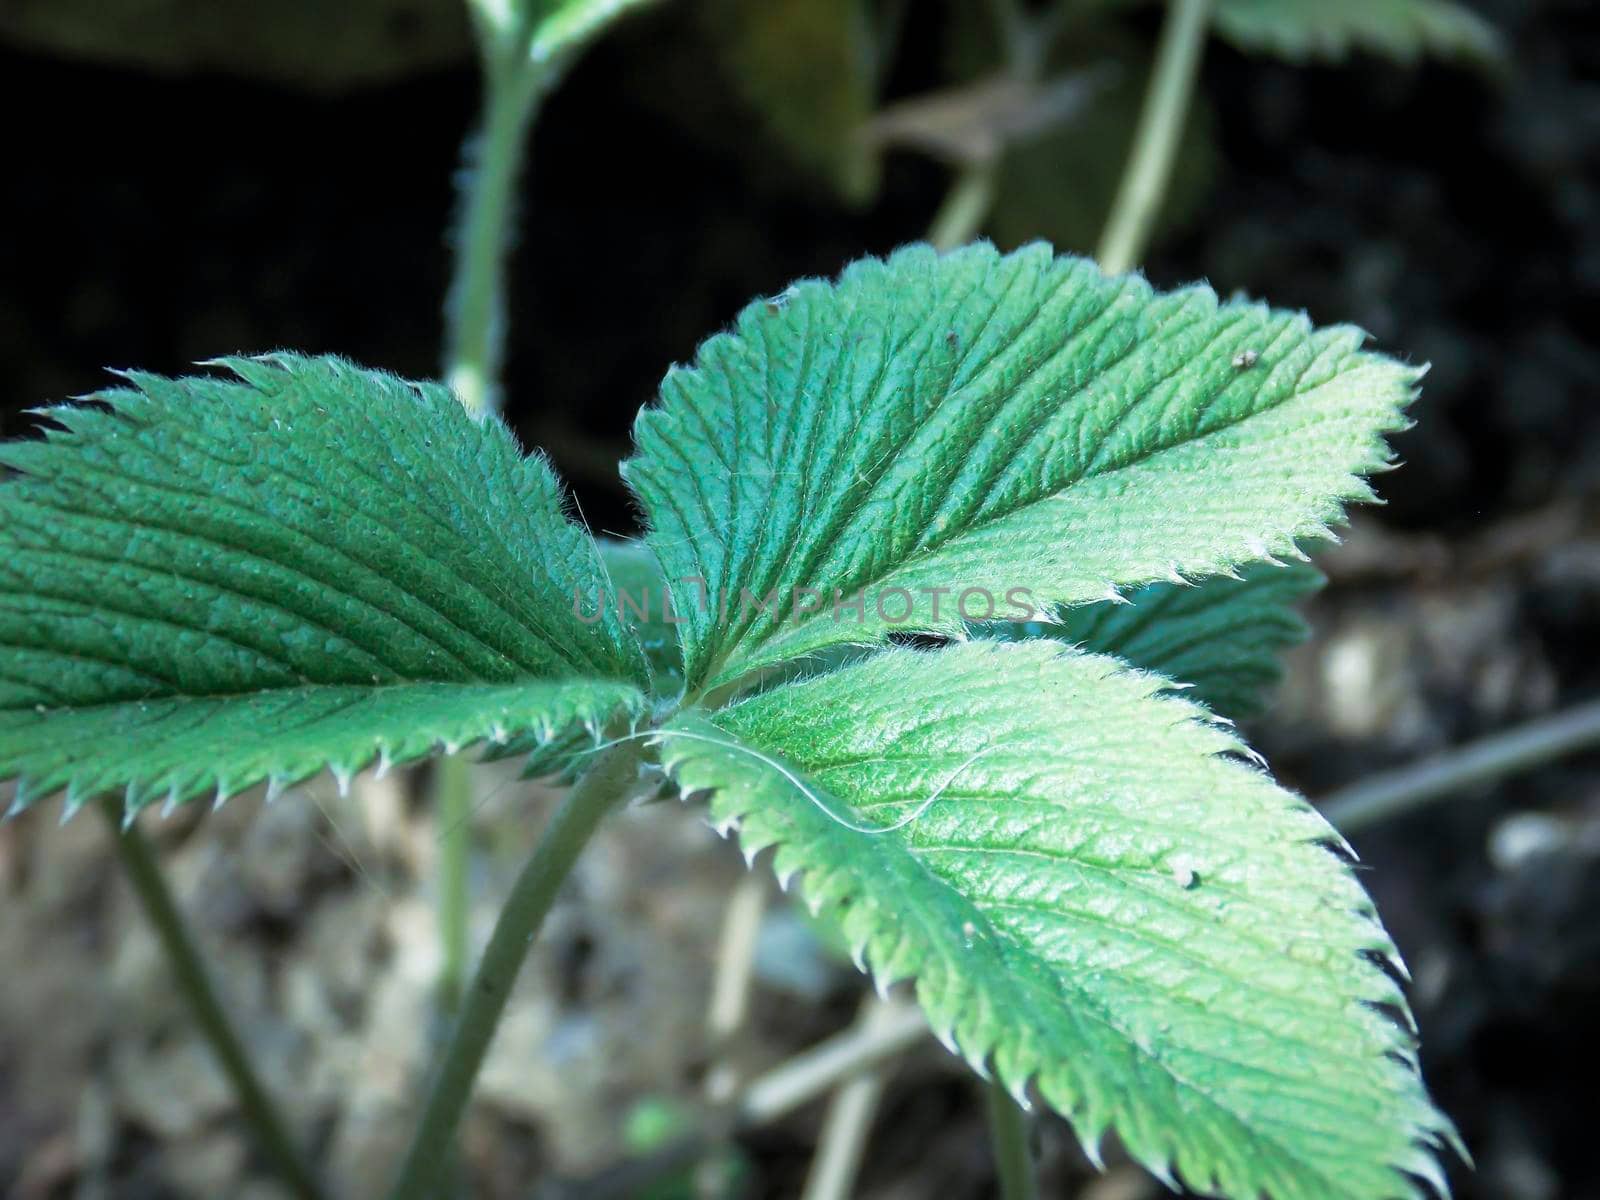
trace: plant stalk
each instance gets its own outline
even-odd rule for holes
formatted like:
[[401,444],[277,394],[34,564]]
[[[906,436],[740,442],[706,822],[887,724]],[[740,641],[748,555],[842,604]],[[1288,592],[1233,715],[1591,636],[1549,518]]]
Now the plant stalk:
[[637,742],[623,742],[604,751],[562,802],[506,901],[462,1005],[455,1028],[391,1196],[392,1200],[430,1200],[437,1195],[441,1175],[447,1171],[456,1133],[477,1076],[529,948],[567,875],[604,816],[625,796],[637,770],[639,750]]
[[470,908],[469,873],[471,841],[472,782],[469,762],[459,755],[443,756],[435,766],[435,819],[438,831],[437,885],[439,894],[438,920],[441,954],[436,1000],[441,1017],[448,1023],[458,1011],[467,970]]
[[1174,156],[1186,121],[1208,29],[1209,0],[1171,0],[1134,142],[1097,255],[1101,268],[1108,274],[1121,274],[1140,264],[1169,182]]
[[[504,275],[526,142],[546,80],[545,71],[527,62],[525,48],[529,30],[519,27],[507,38],[485,22],[479,29],[484,92],[482,131],[467,144],[456,255],[446,309],[444,373],[446,381],[469,410],[495,412],[500,408],[500,373],[504,332]],[[471,772],[466,759],[450,754],[436,764],[434,808],[439,837],[437,876],[441,965],[436,987],[435,1030],[449,1029],[458,1013],[469,953]]]
[[715,1107],[730,1102],[739,1085],[736,1045],[747,1023],[758,939],[767,904],[767,893],[763,878],[749,871],[736,884],[724,912],[706,1026],[706,1042],[713,1062],[706,1075],[705,1092],[707,1102]]
[[735,1117],[739,1128],[759,1127],[779,1119],[863,1071],[870,1070],[902,1054],[929,1036],[927,1019],[916,1005],[892,1002],[886,1004],[879,1020],[860,1022],[797,1055],[749,1083],[738,1103]]
[[986,1084],[987,1116],[995,1159],[1001,1200],[1038,1200],[1032,1157],[1029,1149],[1026,1115],[997,1079]]
[[927,237],[936,250],[944,252],[966,244],[978,234],[993,204],[996,188],[996,168],[993,162],[966,167],[953,182],[932,221]]
[[322,1192],[294,1144],[286,1122],[261,1082],[244,1045],[232,1025],[192,937],[168,887],[153,849],[135,824],[125,823],[123,803],[107,798],[100,806],[111,828],[112,842],[122,867],[162,947],[178,991],[184,996],[196,1023],[229,1080],[246,1121],[282,1182],[298,1200],[321,1200]]
[[[839,1087],[831,1098],[802,1194],[802,1200],[846,1200],[856,1192],[856,1181],[890,1069],[886,1065],[858,1074]],[[886,1028],[894,1022],[896,1006],[869,993],[860,1007],[858,1024],[864,1031]]]
[[468,143],[463,178],[463,201],[453,277],[446,308],[446,381],[470,410],[498,412],[501,400],[499,382],[504,336],[504,277],[517,191],[529,131],[545,89],[546,73],[525,61],[499,67],[486,47],[485,100],[482,131]]
[[1318,804],[1323,816],[1342,832],[1351,832],[1411,811],[1433,800],[1600,743],[1600,701],[1593,701],[1451,750],[1414,765],[1374,775],[1329,795]]

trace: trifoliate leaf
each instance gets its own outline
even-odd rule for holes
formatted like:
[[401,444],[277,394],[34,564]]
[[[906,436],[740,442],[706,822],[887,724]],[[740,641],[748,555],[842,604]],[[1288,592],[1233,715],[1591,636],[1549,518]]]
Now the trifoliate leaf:
[[1500,57],[1504,50],[1496,29],[1467,7],[1447,0],[1215,0],[1212,17],[1217,33],[1246,53],[1270,53],[1299,63],[1311,59],[1341,60],[1356,50],[1368,50],[1406,63],[1428,55],[1465,57],[1488,61]]
[[1281,566],[1258,564],[1245,569],[1238,578],[1216,577],[1194,586],[1165,583],[1149,585],[1128,597],[1128,603],[1082,606],[1065,611],[1059,623],[993,624],[981,628],[983,635],[1011,640],[1046,636],[1097,653],[1111,655],[1138,667],[1190,686],[1185,696],[1232,720],[1254,715],[1263,709],[1263,692],[1282,677],[1279,651],[1304,639],[1308,629],[1293,605],[1325,582],[1320,572],[1305,563]]
[[361,370],[338,359],[281,355],[222,363],[236,377],[173,379],[129,373],[130,387],[93,395],[94,406],[53,408],[45,414],[61,426],[42,441],[0,446],[0,461],[23,474],[0,485],[0,778],[19,776],[22,803],[65,787],[73,807],[99,792],[125,787],[132,809],[164,796],[177,803],[212,789],[222,797],[264,779],[288,783],[328,766],[343,776],[374,760],[402,762],[435,748],[534,732],[541,741],[577,722],[591,726],[643,709],[644,655],[612,611],[587,625],[604,577],[594,542],[565,518],[561,488],[544,460],[525,458],[497,419],[473,419],[446,389]]
[[973,620],[1019,620],[1154,582],[1225,573],[1235,565],[1286,553],[1342,518],[1344,502],[1372,498],[1363,477],[1388,462],[1383,433],[1400,429],[1419,371],[1360,349],[1365,335],[1348,325],[1315,331],[1305,317],[1246,302],[1221,303],[1206,286],[1156,294],[1140,276],[1106,278],[1090,260],[1055,256],[1040,244],[1003,257],[982,244],[941,256],[922,245],[852,265],[835,284],[808,280],[743,310],[734,331],[708,340],[693,366],[668,373],[659,405],[639,416],[636,455],[623,468],[651,520],[650,542],[675,593],[690,694],[837,643],[880,643],[892,629],[960,633]]
[[713,716],[683,715],[661,732],[661,760],[685,794],[709,792],[712,821],[737,830],[747,856],[774,846],[773,869],[839,929],[880,986],[910,977],[934,1030],[950,1048],[1021,1096],[1030,1085],[1073,1124],[1092,1156],[1107,1130],[1157,1175],[1236,1200],[1386,1200],[1427,1195],[1424,1179],[1445,1190],[1435,1148],[1455,1136],[1420,1082],[1396,950],[1345,861],[1327,848],[1339,838],[1306,803],[1236,757],[1244,747],[1155,676],[1128,670],[1113,660],[1042,642],[974,643],[929,654],[895,648],[828,676],[769,690]]

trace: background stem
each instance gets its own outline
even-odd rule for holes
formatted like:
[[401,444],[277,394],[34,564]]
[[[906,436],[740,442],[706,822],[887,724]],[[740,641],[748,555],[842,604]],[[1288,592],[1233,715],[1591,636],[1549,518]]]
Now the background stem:
[[733,1097],[739,1084],[736,1044],[747,1024],[756,947],[767,903],[765,880],[749,871],[740,878],[727,902],[719,941],[706,1027],[707,1049],[712,1061],[706,1077],[705,1091],[707,1102],[714,1106],[726,1105]]
[[[847,1200],[855,1191],[855,1183],[889,1071],[886,1065],[861,1072],[842,1085],[831,1097],[802,1195],[802,1200]],[[886,1029],[894,1022],[896,1007],[870,993],[861,1004],[857,1023],[864,1030]]]
[[1178,142],[1186,120],[1207,33],[1208,0],[1169,0],[1169,11],[1162,30],[1157,55],[1133,145],[1097,256],[1102,269],[1109,274],[1125,273],[1142,261],[1153,225],[1165,195]]
[[437,1003],[442,1015],[453,1017],[458,1008],[466,974],[469,943],[470,896],[469,885],[470,823],[472,812],[472,788],[469,762],[460,756],[446,756],[437,763],[435,781],[435,816],[439,838],[437,885],[439,893],[438,921],[441,947],[441,964],[437,987]]
[[1350,832],[1405,813],[1435,799],[1556,758],[1589,745],[1600,744],[1600,701],[1594,701],[1455,748],[1419,763],[1372,776],[1326,797],[1318,806],[1326,820],[1343,832]]
[[478,1073],[529,948],[560,887],[603,817],[626,793],[637,770],[639,744],[625,741],[606,750],[565,798],[515,884],[502,911],[461,1008],[457,1023],[392,1195],[393,1200],[429,1200],[436,1195],[441,1174],[447,1171],[454,1138]]
[[301,1200],[320,1200],[321,1191],[296,1149],[284,1119],[262,1085],[245,1048],[229,1020],[197,948],[163,876],[151,846],[134,823],[124,826],[124,805],[109,798],[99,805],[111,828],[113,846],[126,875],[162,947],[176,985],[188,1005],[194,1019],[233,1088],[244,1117],[281,1181]]
[[965,168],[953,182],[931,224],[927,235],[930,243],[941,252],[966,244],[977,235],[988,215],[994,199],[996,183],[996,169],[992,162]]
[[995,1158],[1001,1200],[1036,1200],[1037,1193],[1025,1115],[1000,1082],[994,1079],[986,1087],[988,1121]]

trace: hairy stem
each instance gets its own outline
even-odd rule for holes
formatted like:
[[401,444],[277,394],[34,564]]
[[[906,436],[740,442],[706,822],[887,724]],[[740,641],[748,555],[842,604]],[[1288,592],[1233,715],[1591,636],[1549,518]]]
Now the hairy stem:
[[230,1022],[198,950],[171,893],[150,845],[135,824],[125,823],[123,803],[108,799],[100,807],[111,827],[113,845],[122,866],[164,952],[176,986],[229,1081],[246,1120],[280,1179],[299,1200],[320,1200],[321,1191],[296,1148],[285,1121],[264,1088],[236,1031]]
[[1115,275],[1129,270],[1141,263],[1156,216],[1165,195],[1178,142],[1185,123],[1207,33],[1208,0],[1169,0],[1169,9],[1160,38],[1157,55],[1133,145],[1097,255],[1102,270]]
[[1025,1114],[997,1079],[986,1085],[988,1123],[995,1160],[1001,1200],[1036,1200],[1037,1192],[1033,1165],[1028,1144],[1028,1134]]
[[499,378],[503,343],[504,271],[515,207],[515,196],[528,134],[544,89],[541,74],[521,63],[513,67],[488,70],[482,131],[468,143],[461,216],[453,278],[446,309],[446,381],[472,410],[498,411],[500,404]]
[[421,1119],[391,1195],[393,1200],[425,1200],[436,1195],[441,1174],[447,1170],[454,1138],[475,1081],[528,950],[561,885],[604,816],[625,796],[638,768],[638,743],[624,742],[607,749],[565,798],[512,889],[468,990]]
[[[444,374],[464,405],[474,411],[498,411],[500,404],[500,369],[504,330],[504,272],[525,145],[542,94],[543,74],[526,62],[527,27],[519,27],[506,36],[469,4],[478,27],[485,96],[481,131],[467,144],[455,262],[446,308]],[[467,970],[470,904],[469,885],[471,777],[468,761],[453,755],[440,759],[435,776],[434,811],[440,835],[437,876],[441,965],[436,987],[435,1031],[439,1038],[455,1019]]]
[[1451,750],[1411,766],[1377,774],[1326,797],[1319,806],[1326,819],[1341,831],[1350,832],[1411,811],[1442,796],[1545,762],[1585,747],[1600,744],[1600,700],[1540,719]]

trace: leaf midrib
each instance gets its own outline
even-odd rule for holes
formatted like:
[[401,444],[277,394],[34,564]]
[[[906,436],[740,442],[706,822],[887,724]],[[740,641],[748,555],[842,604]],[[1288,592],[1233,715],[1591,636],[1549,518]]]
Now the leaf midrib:
[[[1066,495],[1073,489],[1093,480],[1111,478],[1125,471],[1136,469],[1157,456],[1209,439],[1226,431],[1235,431],[1290,404],[1300,401],[1309,393],[1301,390],[1306,374],[1331,347],[1320,346],[1297,371],[1295,379],[1278,402],[1256,408],[1237,419],[1224,422],[1191,437],[1154,446],[1108,468],[1088,469],[1066,481],[1061,487],[985,514],[938,540],[926,541],[878,578],[851,583],[854,591],[882,585],[896,576],[916,569],[957,541],[981,534],[984,530],[1023,511]],[[726,649],[710,664],[704,674],[709,681],[725,677],[730,667],[759,656],[755,653],[768,643],[805,627],[818,619],[815,615],[799,622],[780,620],[746,643],[743,639],[754,619],[753,615],[725,640]],[[870,494],[908,446],[904,442],[882,460],[865,489]],[[1035,372],[1044,369],[1090,328],[1092,320],[1035,367]],[[804,569],[813,567],[820,553],[838,548],[826,537],[819,537],[804,562]],[[1140,346],[1140,339],[1134,338],[1113,361],[1102,366],[1096,375],[1105,374]],[[961,388],[946,388],[926,415],[932,419]],[[1188,364],[1182,362],[1149,388],[1136,406],[1162,382],[1170,379]],[[1021,340],[1014,339],[999,350],[980,370],[985,370]],[[1345,358],[1361,358],[1362,350],[1346,351]],[[1278,332],[1281,339],[1293,330],[1292,322]],[[841,506],[834,511],[846,514],[846,521],[853,510]],[[991,414],[982,429],[988,430],[997,414]],[[1226,391],[1225,381],[1210,399]],[[1231,326],[1226,326],[1213,337],[1212,342]],[[1111,308],[1114,298],[1095,319]],[[1037,310],[1029,319],[1028,324],[1037,319]],[[829,526],[837,534],[837,524]],[[1081,387],[1073,395],[1082,395]]]
[[[1109,470],[1078,476],[1061,489],[1041,494],[1029,500],[985,516],[962,528],[941,542],[922,547],[901,561],[889,572],[876,579],[858,584],[858,590],[887,584],[895,578],[913,571],[934,559],[953,543],[982,533],[990,527],[1038,505],[1060,499],[1076,488],[1094,480],[1110,479],[1125,471],[1137,469],[1153,458],[1180,448],[1191,446],[1224,432],[1237,430],[1255,419],[1275,412],[1285,404],[1301,398],[1302,393],[1294,392],[1279,403],[1252,412],[1236,421],[1221,425],[1196,438],[1157,447]],[[755,641],[731,646],[713,678],[726,674],[729,666],[758,657],[754,652],[771,642],[805,628],[817,621],[823,611],[819,609],[817,614],[797,623],[781,621]]]
[[[851,474],[862,483],[859,490],[846,486],[832,501],[822,535],[816,536],[797,566],[792,560],[769,564],[764,582],[777,586],[783,577],[804,578],[835,546],[838,534],[847,526],[857,506],[846,503],[850,495],[870,496],[906,448],[904,444],[873,464],[869,475]],[[847,436],[836,439],[839,446],[856,443],[863,421],[876,413],[885,379],[907,345],[915,341],[945,313],[951,293],[944,289],[921,321],[909,329],[891,351],[886,351]],[[700,674],[708,681],[721,677],[728,662],[739,656],[743,638],[758,618],[754,612],[743,616],[721,640],[723,647]],[[817,433],[826,427],[824,406],[813,399],[808,405],[787,405],[784,411],[804,415],[808,408],[813,416],[811,434],[804,443],[804,470],[808,478],[819,448]],[[1024,274],[1019,269],[995,298],[980,329],[986,328]],[[923,424],[937,416],[952,395],[961,390],[947,385],[922,415]],[[974,373],[985,371],[1015,347],[1015,341],[998,344],[983,362],[974,368]],[[975,336],[952,367],[950,380],[959,378],[981,337]],[[842,347],[830,365],[828,376],[819,392],[828,390],[849,354]],[[848,308],[840,347],[848,346],[859,315],[856,305]],[[765,546],[777,505],[764,506],[761,544]],[[780,620],[755,640],[755,647],[770,639],[784,623]],[[1033,323],[1049,296],[1041,300],[1024,325]],[[795,388],[804,389],[806,377],[796,371]],[[807,303],[805,315],[809,323],[813,304]],[[763,338],[762,358],[771,357]],[[808,335],[805,344],[808,357],[812,340]],[[980,284],[974,283],[967,293],[978,290]],[[992,263],[984,278],[992,274]]]

